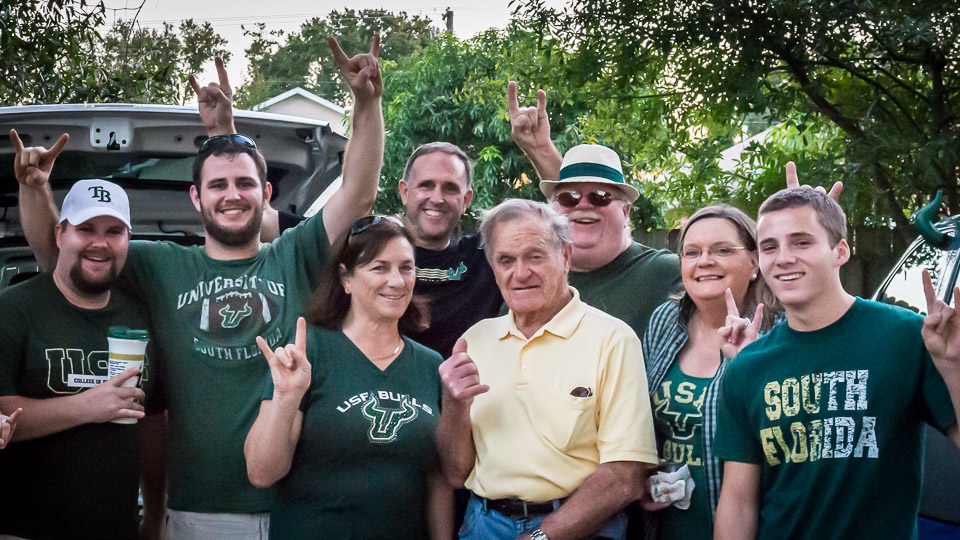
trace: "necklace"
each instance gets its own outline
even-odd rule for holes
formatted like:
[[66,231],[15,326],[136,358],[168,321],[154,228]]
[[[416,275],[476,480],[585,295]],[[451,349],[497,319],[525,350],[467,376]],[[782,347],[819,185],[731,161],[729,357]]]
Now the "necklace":
[[397,347],[390,353],[386,355],[379,357],[371,358],[371,361],[375,362],[390,359],[396,356],[399,352],[403,346],[403,342],[402,338],[399,338]]

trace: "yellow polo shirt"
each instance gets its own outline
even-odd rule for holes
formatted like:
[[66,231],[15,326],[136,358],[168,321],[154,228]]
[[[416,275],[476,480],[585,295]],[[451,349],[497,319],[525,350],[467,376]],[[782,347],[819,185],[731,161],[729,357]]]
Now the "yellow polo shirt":
[[577,291],[571,287],[573,299],[528,340],[517,328],[512,314],[479,322],[466,332],[467,352],[478,367],[480,382],[489,385],[489,391],[476,397],[471,408],[472,431],[477,454],[475,467],[466,481],[466,487],[478,495],[493,499],[516,497],[529,501],[545,501],[569,496],[600,463],[618,461],[657,463],[656,443],[640,340],[626,323],[582,302]]

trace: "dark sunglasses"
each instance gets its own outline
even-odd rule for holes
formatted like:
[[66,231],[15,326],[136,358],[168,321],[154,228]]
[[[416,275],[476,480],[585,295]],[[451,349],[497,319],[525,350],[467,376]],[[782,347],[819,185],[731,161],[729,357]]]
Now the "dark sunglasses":
[[253,149],[257,148],[255,141],[251,138],[247,136],[239,134],[229,134],[210,137],[203,142],[199,149],[199,155],[212,150],[218,146],[224,145],[230,142],[242,144]]
[[392,216],[380,215],[370,215],[359,219],[355,222],[350,231],[350,236],[354,236],[362,233],[371,227],[383,221],[387,221],[401,227],[405,227],[402,221]]
[[[560,191],[555,195],[555,199],[561,206],[570,208],[575,207],[579,204],[584,195],[577,191]],[[615,199],[614,195],[610,192],[602,190],[595,190],[586,195],[588,202],[595,207],[606,207]]]

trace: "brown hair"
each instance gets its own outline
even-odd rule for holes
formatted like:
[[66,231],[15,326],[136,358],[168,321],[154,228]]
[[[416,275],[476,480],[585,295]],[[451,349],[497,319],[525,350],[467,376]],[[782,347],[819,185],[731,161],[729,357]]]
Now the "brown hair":
[[[345,231],[337,238],[332,247],[333,255],[322,270],[319,284],[313,295],[307,310],[306,319],[308,323],[332,330],[340,330],[350,308],[350,296],[345,291],[342,284],[340,266],[344,266],[346,275],[375,259],[390,241],[396,238],[405,238],[411,246],[415,246],[412,235],[405,227],[388,219],[382,219],[357,233],[353,232],[353,227]],[[399,321],[398,327],[401,334],[421,331],[428,325],[427,312],[421,299],[414,297]]]
[[238,142],[226,140],[212,147],[209,151],[199,154],[194,160],[192,170],[192,174],[193,184],[199,193],[202,186],[202,179],[201,175],[204,163],[211,156],[228,156],[231,160],[236,158],[237,155],[244,154],[249,155],[254,161],[262,188],[266,186],[267,178],[267,167],[265,159],[261,153],[257,149]]
[[809,207],[815,211],[819,223],[827,232],[833,246],[847,239],[847,226],[845,214],[839,204],[825,193],[819,191],[808,186],[803,186],[797,189],[783,189],[772,195],[761,205],[758,215],[761,217],[765,214],[790,208]]
[[[680,235],[679,248],[682,253],[686,233],[693,224],[701,220],[712,218],[724,219],[735,226],[739,239],[747,250],[755,255],[758,255],[757,233],[756,222],[742,211],[734,207],[722,203],[701,208],[691,216],[683,228]],[[759,304],[764,304],[764,311],[762,328],[767,329],[773,326],[775,319],[782,311],[782,307],[758,270],[756,279],[751,282],[746,293],[746,302],[743,308],[743,315],[752,316]],[[680,302],[681,313],[691,314],[697,308],[685,291],[676,297]]]
[[441,152],[459,158],[463,163],[465,167],[466,181],[466,187],[471,188],[473,173],[473,168],[469,158],[463,150],[454,144],[445,142],[430,142],[422,145],[415,149],[406,162],[403,173],[403,179],[408,181],[410,171],[416,159],[422,156],[434,153]]

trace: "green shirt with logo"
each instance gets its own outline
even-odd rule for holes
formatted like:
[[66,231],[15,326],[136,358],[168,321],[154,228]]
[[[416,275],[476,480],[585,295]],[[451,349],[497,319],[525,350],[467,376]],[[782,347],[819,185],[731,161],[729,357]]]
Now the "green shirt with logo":
[[263,245],[255,257],[238,260],[216,260],[207,256],[202,246],[185,247],[171,242],[131,241],[127,264],[120,277],[129,282],[148,305],[155,324],[155,340],[166,360],[161,379],[169,417],[168,446],[168,507],[180,511],[219,513],[253,513],[271,510],[270,491],[253,487],[248,480],[243,449],[244,440],[258,413],[263,380],[269,377],[268,366],[254,339],[262,335],[273,348],[293,341],[297,316],[303,315],[330,248],[320,213]]
[[760,520],[758,538],[843,539],[915,538],[920,493],[924,421],[942,432],[957,421],[945,384],[933,364],[921,338],[922,318],[907,310],[858,298],[848,311],[834,323],[817,331],[797,332],[783,322],[741,352],[728,366],[721,388],[715,451],[722,460],[756,464],[762,467]]
[[[307,353],[312,366],[312,383],[302,402],[303,425],[289,473],[275,485],[275,505],[271,514],[270,533],[272,538],[295,539],[311,538],[335,540],[393,538],[428,539],[425,512],[427,475],[436,465],[434,438],[440,414],[441,385],[438,370],[442,359],[437,353],[405,338],[403,352],[382,372],[342,332],[312,327],[307,335]],[[273,382],[268,380],[260,397],[271,400],[273,393]]]
[[[0,454],[0,534],[28,538],[136,539],[138,525],[139,425],[106,422],[82,425],[43,437],[9,444]],[[109,349],[107,336],[110,325],[148,330],[149,320],[141,304],[118,288],[112,290],[108,305],[101,309],[82,309],[68,302],[54,283],[52,274],[45,273],[4,291],[0,298],[0,394],[42,400],[74,396],[106,380]],[[150,359],[155,357],[155,350],[148,346],[141,382],[148,396],[152,395]],[[24,406],[24,418],[31,413]]]
[[712,537],[713,527],[709,506],[704,458],[703,407],[707,389],[713,379],[689,376],[681,371],[679,362],[673,362],[661,383],[651,397],[655,429],[659,446],[659,457],[675,468],[687,465],[695,485],[690,506],[686,510],[671,506],[660,511],[658,537],[665,539],[697,538],[708,539]]
[[605,266],[586,272],[569,272],[569,284],[578,290],[584,302],[626,322],[638,336],[643,336],[652,312],[682,287],[678,257],[668,250],[656,250],[633,241],[630,246]]

